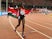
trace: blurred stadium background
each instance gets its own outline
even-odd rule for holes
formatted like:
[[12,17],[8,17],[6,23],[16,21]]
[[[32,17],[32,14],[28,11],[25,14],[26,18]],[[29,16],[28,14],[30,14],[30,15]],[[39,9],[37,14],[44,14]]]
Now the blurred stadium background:
[[[31,6],[35,8],[46,8],[47,6],[48,9],[52,9],[52,0],[39,0],[41,1],[37,0],[8,0],[8,4],[14,3],[12,4],[15,5],[16,4],[17,5],[23,1],[25,4],[25,6]],[[6,0],[2,0],[2,4],[1,4],[3,8],[5,6],[6,8]]]
[[[49,13],[52,12],[52,0],[39,0],[41,1],[37,0],[8,0],[8,6],[9,5],[14,6],[14,8],[16,4],[18,6],[23,2],[24,3],[24,7],[28,9],[33,8],[34,12],[38,12],[42,13],[43,11],[43,13],[47,10]],[[1,9],[2,11],[6,11],[6,7],[7,1],[6,3],[7,0],[1,0]],[[45,11],[44,12],[44,10],[45,10]]]

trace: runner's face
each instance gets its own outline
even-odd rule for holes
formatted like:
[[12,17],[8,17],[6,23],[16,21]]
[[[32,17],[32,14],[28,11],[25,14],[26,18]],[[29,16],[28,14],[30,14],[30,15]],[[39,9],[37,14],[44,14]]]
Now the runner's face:
[[20,6],[19,9],[21,8]]

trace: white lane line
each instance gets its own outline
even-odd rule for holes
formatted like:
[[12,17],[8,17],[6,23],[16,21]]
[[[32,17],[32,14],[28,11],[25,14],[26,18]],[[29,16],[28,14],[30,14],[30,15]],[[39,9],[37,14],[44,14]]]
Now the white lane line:
[[[38,23],[32,22],[32,20],[32,19],[30,19],[28,20],[29,22],[34,23],[32,24],[41,25],[39,26],[44,27],[50,30],[52,30],[51,28],[47,27],[44,25],[42,25]],[[31,20],[31,21],[29,21],[30,20]]]
[[[52,23],[45,21],[48,22],[44,24],[47,24],[52,25]],[[39,19],[37,19],[41,21],[37,21],[39,22],[43,21]],[[32,19],[31,18],[31,20],[32,20]]]
[[[11,18],[8,19],[11,26],[15,31],[15,28],[10,19]],[[24,39],[17,30],[16,33],[21,37],[19,38]]]
[[52,25],[52,23],[46,23],[44,24]]
[[50,39],[52,39],[52,37],[49,36],[37,30],[26,24],[26,26],[39,33],[45,36]]
[[[37,31],[29,31],[27,32],[23,32],[26,33],[33,33]],[[21,31],[20,33],[22,33]]]

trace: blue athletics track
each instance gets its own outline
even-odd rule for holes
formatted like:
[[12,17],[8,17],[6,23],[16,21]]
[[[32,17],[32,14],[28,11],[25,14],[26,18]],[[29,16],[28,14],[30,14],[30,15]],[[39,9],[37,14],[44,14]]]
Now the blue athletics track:
[[[52,39],[52,15],[49,14],[47,15],[40,13],[32,13],[25,16],[25,33],[24,31],[25,38],[24,39]],[[17,32],[14,31],[14,26],[15,28],[18,23],[18,19],[11,17],[12,16],[7,17],[7,12],[5,13],[4,11],[5,15],[3,15],[3,12],[0,12],[0,39],[23,39],[21,36],[22,30],[22,24],[17,28]],[[4,16],[1,16],[2,15]],[[19,33],[20,33],[20,34],[19,35]]]

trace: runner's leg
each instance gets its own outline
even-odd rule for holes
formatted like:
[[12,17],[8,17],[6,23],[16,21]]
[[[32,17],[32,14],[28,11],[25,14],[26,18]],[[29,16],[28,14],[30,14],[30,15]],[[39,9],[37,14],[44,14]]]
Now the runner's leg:
[[25,19],[23,17],[22,22],[22,37],[24,37],[24,29],[25,23]]
[[19,28],[21,21],[21,19],[18,19],[18,24],[15,28],[15,32],[18,26]]

